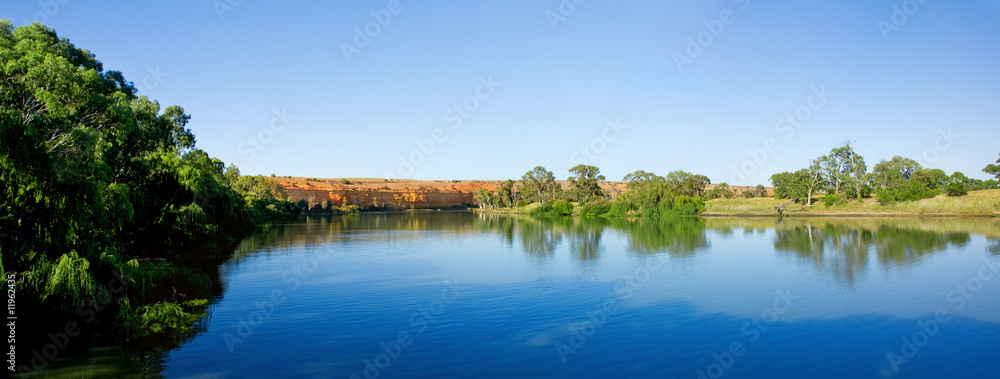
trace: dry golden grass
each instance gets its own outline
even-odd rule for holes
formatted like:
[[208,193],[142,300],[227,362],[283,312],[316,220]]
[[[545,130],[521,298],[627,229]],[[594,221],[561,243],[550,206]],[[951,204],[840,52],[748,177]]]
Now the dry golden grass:
[[[706,202],[706,209],[704,213],[709,214],[713,214],[717,213],[724,214],[776,214],[775,207],[789,202],[789,200],[783,199],[776,199],[772,197],[762,197],[760,198],[750,198],[714,199]],[[795,204],[791,204],[786,207],[786,210],[802,208]]]
[[[874,214],[899,215],[1000,215],[1000,189],[992,189],[971,192],[966,196],[953,197],[944,195],[912,202],[903,202],[883,206],[873,199],[866,199],[862,202],[850,201],[845,204],[827,207],[818,201],[808,208],[795,204],[787,205],[785,215],[801,214],[806,215],[849,215],[853,214],[864,215]],[[735,198],[733,199],[716,199],[706,202],[706,215],[723,214],[739,215],[776,214],[775,206],[787,203],[789,201],[770,198],[755,198],[749,199]]]

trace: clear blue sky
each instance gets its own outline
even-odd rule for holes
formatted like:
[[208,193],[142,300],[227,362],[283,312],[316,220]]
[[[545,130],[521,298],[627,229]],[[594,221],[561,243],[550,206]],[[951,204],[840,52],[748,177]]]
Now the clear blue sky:
[[[0,15],[19,25],[32,18],[44,20],[62,36],[95,53],[108,69],[120,70],[147,95],[165,105],[182,105],[191,116],[199,147],[248,173],[325,177],[406,177],[418,179],[514,179],[538,164],[565,178],[571,166],[583,162],[598,166],[613,181],[638,168],[662,174],[679,169],[707,175],[714,183],[767,184],[770,174],[805,167],[810,160],[849,140],[871,165],[898,154],[919,160],[926,166],[986,179],[980,168],[997,160],[1000,147],[1000,4],[997,0],[943,1],[681,1],[448,1],[403,1],[389,11],[391,1],[273,2],[218,0],[165,2],[45,0],[4,2]],[[778,121],[799,111],[798,129]],[[367,28],[374,36],[356,43],[357,31]],[[757,154],[757,164],[747,152],[771,147],[767,157]],[[372,11],[392,16],[382,27]],[[274,111],[285,110],[295,118],[276,119]],[[625,128],[609,129],[605,120],[616,120]],[[358,49],[347,58],[343,52],[348,44]],[[400,157],[417,165],[400,169]],[[827,91],[825,102],[810,94]],[[677,68],[681,56],[691,60]]]

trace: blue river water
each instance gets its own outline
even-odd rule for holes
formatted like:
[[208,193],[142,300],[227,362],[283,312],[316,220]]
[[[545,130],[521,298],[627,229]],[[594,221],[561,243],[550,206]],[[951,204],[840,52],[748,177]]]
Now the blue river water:
[[504,378],[527,377],[814,378],[1000,378],[1000,229],[995,219],[801,220],[698,218],[635,220],[548,219],[468,213],[402,214],[312,217],[300,222],[270,225],[246,240],[219,270],[225,291],[211,305],[200,335],[164,356],[157,373],[169,377],[305,377],[372,378],[447,377]]

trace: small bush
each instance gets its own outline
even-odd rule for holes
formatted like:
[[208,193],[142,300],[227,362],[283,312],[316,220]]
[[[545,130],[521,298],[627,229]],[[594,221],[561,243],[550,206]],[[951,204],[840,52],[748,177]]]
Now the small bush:
[[541,204],[540,206],[533,209],[529,212],[532,215],[540,215],[552,213],[552,204]]
[[675,197],[669,201],[663,201],[658,205],[659,215],[690,216],[698,215],[705,210],[705,205],[704,201],[701,197],[680,195]]
[[762,184],[758,184],[753,191],[756,197],[766,197],[767,195],[767,189]]
[[558,200],[552,204],[552,208],[553,212],[557,214],[566,215],[571,215],[573,212],[573,205],[567,201],[563,200]]
[[354,213],[359,213],[360,211],[360,207],[356,205],[345,205],[337,208],[340,214],[341,213],[351,214]]
[[968,194],[971,180],[960,172],[955,172],[948,178],[947,182],[944,186],[944,189],[948,196],[963,196]]
[[902,188],[894,189],[896,188],[878,189],[876,192],[876,198],[879,203],[884,204],[892,204],[898,202],[916,201],[921,199],[934,197],[940,194],[940,191],[936,189],[929,189],[915,181],[906,181]]
[[611,204],[606,201],[602,199],[599,199],[594,201],[589,202],[581,207],[580,214],[581,216],[590,217],[596,217],[601,216],[609,212],[611,208]]
[[735,197],[735,194],[727,183],[720,183],[712,189],[705,192],[705,198],[711,200],[709,199],[724,198],[731,198]]
[[968,194],[968,191],[965,185],[960,183],[949,183],[945,188],[947,196],[963,196]]
[[532,215],[572,215],[573,209],[573,204],[563,200],[558,200],[550,204],[543,204],[536,208],[532,209],[529,213]]
[[847,197],[841,194],[828,194],[823,197],[822,201],[826,207],[830,207],[836,205],[842,205],[847,203]]

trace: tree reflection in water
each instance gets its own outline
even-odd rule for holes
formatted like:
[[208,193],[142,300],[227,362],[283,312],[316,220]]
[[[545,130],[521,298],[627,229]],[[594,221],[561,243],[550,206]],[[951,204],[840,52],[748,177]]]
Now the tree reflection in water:
[[[774,247],[777,252],[790,253],[799,258],[812,261],[817,268],[829,272],[852,286],[863,276],[870,263],[876,262],[885,269],[903,268],[914,265],[926,257],[951,247],[964,247],[971,239],[970,233],[959,224],[925,220],[903,219],[826,219],[786,220],[774,224]],[[874,262],[871,256],[874,251]]]
[[586,262],[600,259],[607,251],[605,234],[609,229],[625,235],[627,251],[638,256],[667,253],[674,258],[691,257],[711,245],[705,230],[712,230],[718,238],[730,238],[740,231],[746,234],[773,233],[773,248],[781,254],[789,254],[835,276],[853,286],[874,263],[886,269],[908,267],[939,251],[968,244],[973,233],[989,237],[989,251],[1000,256],[1000,220],[993,218],[939,218],[931,219],[909,218],[813,218],[809,219],[733,218],[668,217],[641,219],[614,219],[570,217],[534,217],[519,215],[454,212],[413,212],[407,213],[307,217],[304,223],[266,225],[257,233],[246,239],[236,250],[231,262],[239,261],[244,255],[266,253],[272,249],[363,240],[367,242],[390,241],[400,237],[399,231],[447,231],[455,233],[494,233],[509,247],[518,246],[528,255],[540,258],[552,257],[565,240],[574,260]]

